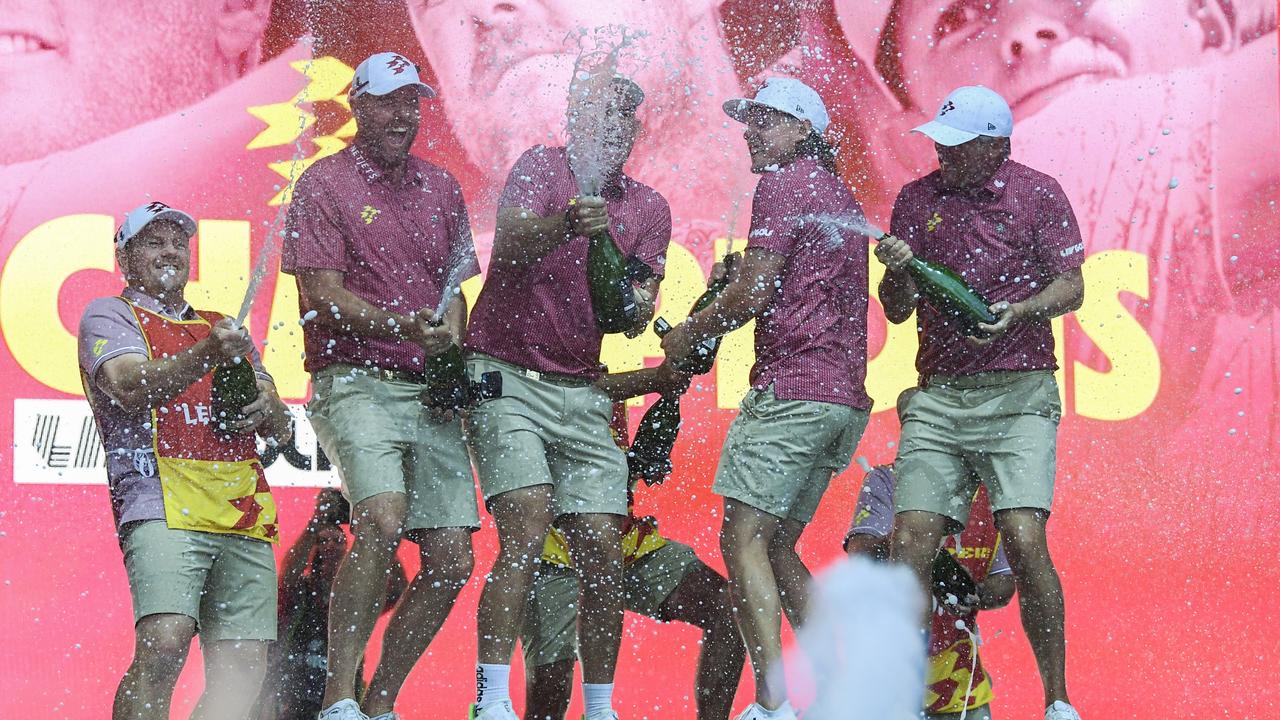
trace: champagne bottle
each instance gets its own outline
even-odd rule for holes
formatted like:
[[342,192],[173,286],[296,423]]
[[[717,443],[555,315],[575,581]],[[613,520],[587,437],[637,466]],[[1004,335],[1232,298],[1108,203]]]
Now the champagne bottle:
[[[649,485],[660,483],[672,470],[671,456],[681,422],[680,404],[683,393],[670,393],[662,396],[647,410],[640,423],[628,453],[628,466],[632,477],[641,477]],[[706,340],[699,345],[695,353],[676,365],[677,369],[690,374],[701,374],[711,371],[721,339],[717,337]],[[725,259],[725,272],[722,277],[709,283],[707,289],[694,303],[690,314],[703,310],[711,304],[729,284],[729,276],[735,256],[729,254]],[[662,337],[671,327],[662,317],[654,322],[655,333]]]
[[959,321],[966,334],[977,336],[986,335],[976,327],[979,323],[994,324],[998,318],[989,310],[990,303],[973,289],[955,272],[942,264],[926,261],[915,255],[907,265],[907,269],[915,282],[918,290],[937,310]]
[[[443,410],[458,410],[467,406],[470,398],[470,383],[461,349],[458,344],[451,342],[446,350],[438,354],[427,358],[424,365],[426,386],[421,395],[422,401],[425,405]],[[443,324],[443,318],[437,318],[430,323],[434,328]]]
[[212,410],[216,429],[223,433],[229,433],[230,424],[244,419],[243,408],[257,399],[258,393],[255,371],[247,359],[240,359],[218,366],[214,371],[212,383]]
[[[678,370],[692,374],[702,374],[709,372],[715,360],[721,340],[720,336],[704,340],[695,348],[695,352],[675,365]],[[729,283],[729,277],[736,257],[728,254],[724,260],[725,271],[722,277],[709,283],[703,294],[696,300],[691,309],[690,316],[706,308],[722,293]],[[658,318],[654,324],[655,333],[661,338],[672,326],[662,318]]]
[[954,596],[956,602],[965,603],[971,596],[976,597],[978,592],[977,586],[968,572],[945,547],[938,551],[932,566],[931,575],[932,592],[941,604],[950,604],[948,595]]
[[626,260],[610,233],[607,229],[589,238],[587,262],[587,271],[590,296],[598,328],[605,334],[623,332],[635,324],[638,310]]
[[637,429],[627,454],[629,474],[631,478],[641,478],[649,485],[660,484],[672,469],[671,456],[681,423],[680,405],[682,393],[670,393],[662,396],[646,411]]

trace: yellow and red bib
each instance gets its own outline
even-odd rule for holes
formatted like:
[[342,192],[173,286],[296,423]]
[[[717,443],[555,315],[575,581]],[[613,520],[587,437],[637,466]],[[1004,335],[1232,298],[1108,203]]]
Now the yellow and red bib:
[[[215,432],[212,404],[212,373],[208,373],[163,405],[151,410],[151,428],[158,475],[161,482],[167,526],[174,529],[241,535],[272,542],[278,542],[277,510],[251,434],[221,436]],[[213,324],[224,318],[220,313],[196,310],[196,320],[173,320],[129,303],[145,340],[150,359],[161,358],[181,353],[209,335]]]
[[[956,627],[954,616],[934,613],[931,630],[930,659],[927,680],[925,707],[930,714],[960,713],[966,707],[972,709],[989,704],[993,698],[991,679],[983,667],[974,641],[967,632]],[[1001,542],[985,487],[980,486],[973,502],[969,523],[960,535],[957,549],[955,536],[948,538],[945,547],[979,584],[986,577],[995,559]],[[972,686],[966,701],[965,692],[970,686],[972,673]]]

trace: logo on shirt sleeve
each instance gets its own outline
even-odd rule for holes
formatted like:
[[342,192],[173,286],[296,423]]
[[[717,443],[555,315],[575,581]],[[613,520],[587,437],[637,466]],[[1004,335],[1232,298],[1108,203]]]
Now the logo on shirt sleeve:
[[1060,252],[1060,256],[1065,258],[1084,250],[1084,241],[1078,243],[1063,249]]
[[360,214],[361,218],[366,225],[372,224],[376,218],[380,215],[380,211],[370,205],[365,205]]
[[103,339],[99,339],[93,344],[92,353],[95,357],[101,356],[107,344],[108,340],[104,338]]

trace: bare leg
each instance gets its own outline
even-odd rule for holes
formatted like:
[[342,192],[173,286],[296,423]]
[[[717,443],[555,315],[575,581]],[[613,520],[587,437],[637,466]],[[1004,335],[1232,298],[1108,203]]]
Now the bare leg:
[[783,609],[793,629],[797,629],[804,624],[808,602],[811,574],[803,563],[796,550],[796,545],[805,527],[804,523],[791,519],[782,520],[781,526],[769,546],[769,559],[776,580]]
[[492,569],[486,577],[477,612],[478,654],[480,663],[509,665],[522,624],[536,562],[541,555],[546,536],[552,520],[550,512],[552,485],[539,485],[510,491],[492,498],[487,504],[494,517],[499,537],[499,552]]
[[202,647],[206,678],[205,689],[192,715],[190,720],[245,720],[256,707],[258,693],[267,669],[268,655],[268,642],[256,640],[223,640],[208,643]]
[[1046,707],[1059,700],[1069,704],[1065,676],[1066,657],[1064,624],[1065,620],[1064,598],[1058,574],[1050,556],[1046,534],[1047,512],[1032,508],[1001,510],[995,514],[996,522],[1002,534],[1004,545],[1017,585],[1022,624],[1032,648],[1042,680]]
[[356,505],[352,513],[353,545],[342,561],[334,580],[331,593],[328,647],[328,673],[322,707],[327,707],[343,699],[354,698],[357,674],[376,621],[383,611],[386,598],[387,577],[392,559],[402,536],[407,506],[406,496],[402,493],[386,492],[369,498]]
[[932,512],[912,510],[898,513],[895,517],[893,530],[890,541],[890,556],[892,561],[907,565],[915,575],[925,596],[921,623],[922,633],[928,633],[932,616],[931,585],[932,564],[946,532],[948,521],[946,517]]
[[133,660],[118,686],[113,705],[112,720],[168,720],[173,691],[189,652],[191,642],[196,630],[196,621],[184,614],[151,614],[142,618],[135,624],[135,648]]
[[622,631],[624,605],[622,574],[621,531],[623,516],[593,513],[565,515],[560,523],[568,541],[574,564],[580,573],[579,628],[579,653],[582,660],[584,682],[591,684],[613,684]]
[[703,633],[695,686],[698,720],[728,720],[746,659],[746,651],[732,614],[728,585],[725,579],[706,565],[700,565],[688,573],[660,608],[661,620],[687,622],[702,629]]
[[523,720],[564,720],[571,699],[573,674],[575,660],[568,659],[526,668],[526,706]]
[[470,528],[442,528],[416,532],[412,536],[420,545],[421,569],[401,598],[384,634],[382,654],[362,704],[362,710],[371,717],[392,711],[399,692],[412,669],[446,619],[459,593],[471,576],[474,565]]
[[768,709],[776,709],[788,700],[785,679],[780,671],[782,659],[781,622],[782,611],[777,582],[769,559],[769,548],[782,523],[782,519],[727,497],[720,537],[721,550],[729,575],[729,587],[734,615],[750,656],[756,685],[756,702]]

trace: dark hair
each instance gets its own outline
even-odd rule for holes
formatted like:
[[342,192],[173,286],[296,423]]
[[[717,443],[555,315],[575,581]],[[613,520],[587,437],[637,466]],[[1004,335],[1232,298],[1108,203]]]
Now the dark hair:
[[808,135],[796,145],[796,157],[808,157],[817,160],[822,167],[833,175],[837,174],[836,155],[836,148],[815,130],[811,129]]

